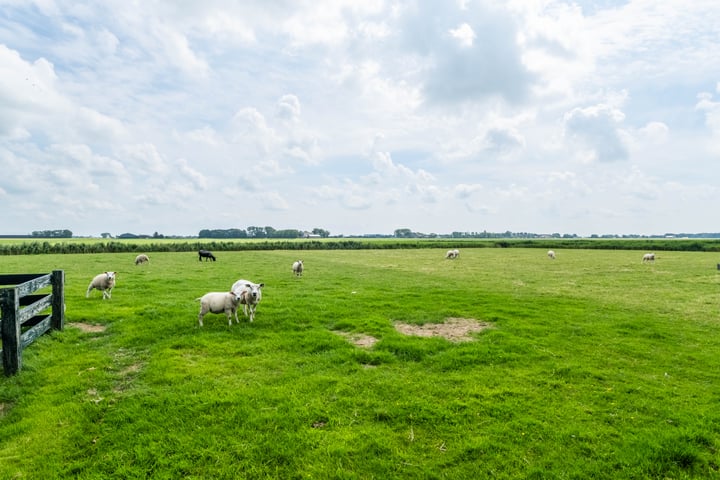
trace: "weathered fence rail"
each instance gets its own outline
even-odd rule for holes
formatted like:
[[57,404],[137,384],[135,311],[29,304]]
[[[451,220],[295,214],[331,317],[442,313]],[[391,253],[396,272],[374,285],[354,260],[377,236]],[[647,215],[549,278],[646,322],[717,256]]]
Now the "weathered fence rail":
[[[57,270],[47,274],[18,274],[0,275],[0,337],[3,343],[1,352],[4,372],[6,376],[15,375],[22,367],[22,351],[37,338],[51,329],[62,330],[64,325],[64,270]],[[35,292],[48,286],[52,286],[52,292],[48,294],[36,294]],[[51,308],[51,313],[43,313]]]

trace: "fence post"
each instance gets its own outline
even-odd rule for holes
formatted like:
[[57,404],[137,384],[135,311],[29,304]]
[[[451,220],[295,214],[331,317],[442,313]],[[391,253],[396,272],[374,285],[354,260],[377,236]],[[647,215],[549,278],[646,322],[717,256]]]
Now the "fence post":
[[51,277],[52,289],[52,303],[51,328],[57,330],[63,330],[64,326],[64,315],[65,311],[64,294],[64,270],[54,270]]
[[16,374],[21,368],[22,361],[21,327],[16,314],[19,310],[19,300],[16,288],[5,288],[0,291],[0,306],[2,313],[1,331],[2,339],[2,351],[4,372],[7,377]]

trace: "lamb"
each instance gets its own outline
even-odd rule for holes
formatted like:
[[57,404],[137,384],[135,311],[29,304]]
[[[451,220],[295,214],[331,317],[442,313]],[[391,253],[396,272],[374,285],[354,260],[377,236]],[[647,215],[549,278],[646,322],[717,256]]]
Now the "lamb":
[[200,310],[198,316],[199,326],[203,327],[203,318],[208,313],[225,313],[228,320],[228,326],[232,325],[232,315],[235,314],[236,323],[239,323],[237,316],[237,308],[241,298],[239,294],[234,292],[210,292],[195,300],[200,300]]
[[89,284],[86,294],[86,298],[89,298],[91,290],[97,289],[103,292],[103,300],[107,298],[111,299],[111,292],[116,282],[116,272],[110,271],[96,275]]
[[209,251],[200,249],[198,252],[200,262],[204,257],[207,262],[209,260],[216,261],[216,257]]
[[457,259],[459,256],[459,250],[457,249],[453,249],[455,250],[451,250],[447,251],[445,258],[448,259]]
[[250,322],[253,322],[257,306],[262,298],[262,293],[261,289],[264,287],[264,283],[254,283],[244,279],[240,279],[232,285],[231,291],[239,295],[240,297],[240,303],[243,304],[243,313],[248,317]]
[[653,253],[646,253],[642,258],[642,262],[650,262],[650,261],[654,262],[655,258],[655,254]]
[[141,265],[139,264],[149,263],[149,257],[145,254],[139,254],[135,259],[135,265]]
[[294,262],[292,266],[292,272],[297,276],[302,276],[304,266],[303,265],[303,261],[301,260],[297,260],[299,261]]
[[554,251],[553,250],[549,250],[547,253],[548,258],[553,259],[553,261],[556,257],[556,255]]

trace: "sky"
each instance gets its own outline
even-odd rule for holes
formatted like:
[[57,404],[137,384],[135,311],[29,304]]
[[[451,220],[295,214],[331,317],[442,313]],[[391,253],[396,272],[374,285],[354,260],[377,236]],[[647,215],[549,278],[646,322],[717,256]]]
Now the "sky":
[[197,235],[200,230],[272,226],[276,229],[327,230],[332,235],[389,234],[400,228],[425,233],[506,232],[645,235],[720,231],[720,3],[715,0],[495,0],[203,0],[106,0],[100,1],[0,0],[0,234],[27,234],[39,230],[69,229],[77,236],[134,234]]

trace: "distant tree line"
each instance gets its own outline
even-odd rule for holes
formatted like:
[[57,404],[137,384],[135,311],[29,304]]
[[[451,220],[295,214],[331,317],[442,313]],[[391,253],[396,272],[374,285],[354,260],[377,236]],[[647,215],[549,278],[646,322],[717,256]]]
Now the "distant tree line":
[[30,237],[39,238],[72,238],[72,231],[65,229],[61,230],[51,230],[33,231]]
[[[490,232],[486,231],[478,232],[465,232],[455,231],[450,234],[443,234],[415,232],[407,228],[395,229],[393,235],[364,235],[369,237],[420,238],[430,238],[487,239],[574,239],[583,238],[573,233],[546,233],[542,234],[529,232],[514,232],[510,231],[500,232]],[[593,234],[587,238],[596,239],[660,239],[664,238],[673,239],[713,239],[720,238],[720,233],[667,233],[663,234],[651,235],[627,234]]]
[[401,228],[394,231],[393,237],[398,238],[448,238],[469,239],[473,238],[484,239],[506,239],[510,238],[529,239],[553,238],[558,239],[562,238],[567,239],[578,238],[577,234],[562,234],[558,233],[546,234],[540,234],[525,232],[513,232],[509,231],[501,232],[489,232],[485,231],[479,232],[463,232],[455,231],[450,234],[440,234],[432,233],[428,234],[419,232],[415,232],[407,228]]
[[[165,235],[156,232],[152,235],[142,234],[124,233],[117,236],[118,239],[146,239],[150,238],[159,239],[165,238]],[[108,233],[103,233],[101,237],[105,238],[111,237]]]
[[246,238],[259,239],[276,238],[288,239],[314,237],[326,238],[330,235],[329,231],[319,228],[315,228],[310,232],[302,231],[295,229],[284,229],[278,230],[270,226],[261,227],[255,226],[250,226],[245,229],[234,228],[226,229],[204,229],[199,232],[198,238],[235,239],[241,239]]

